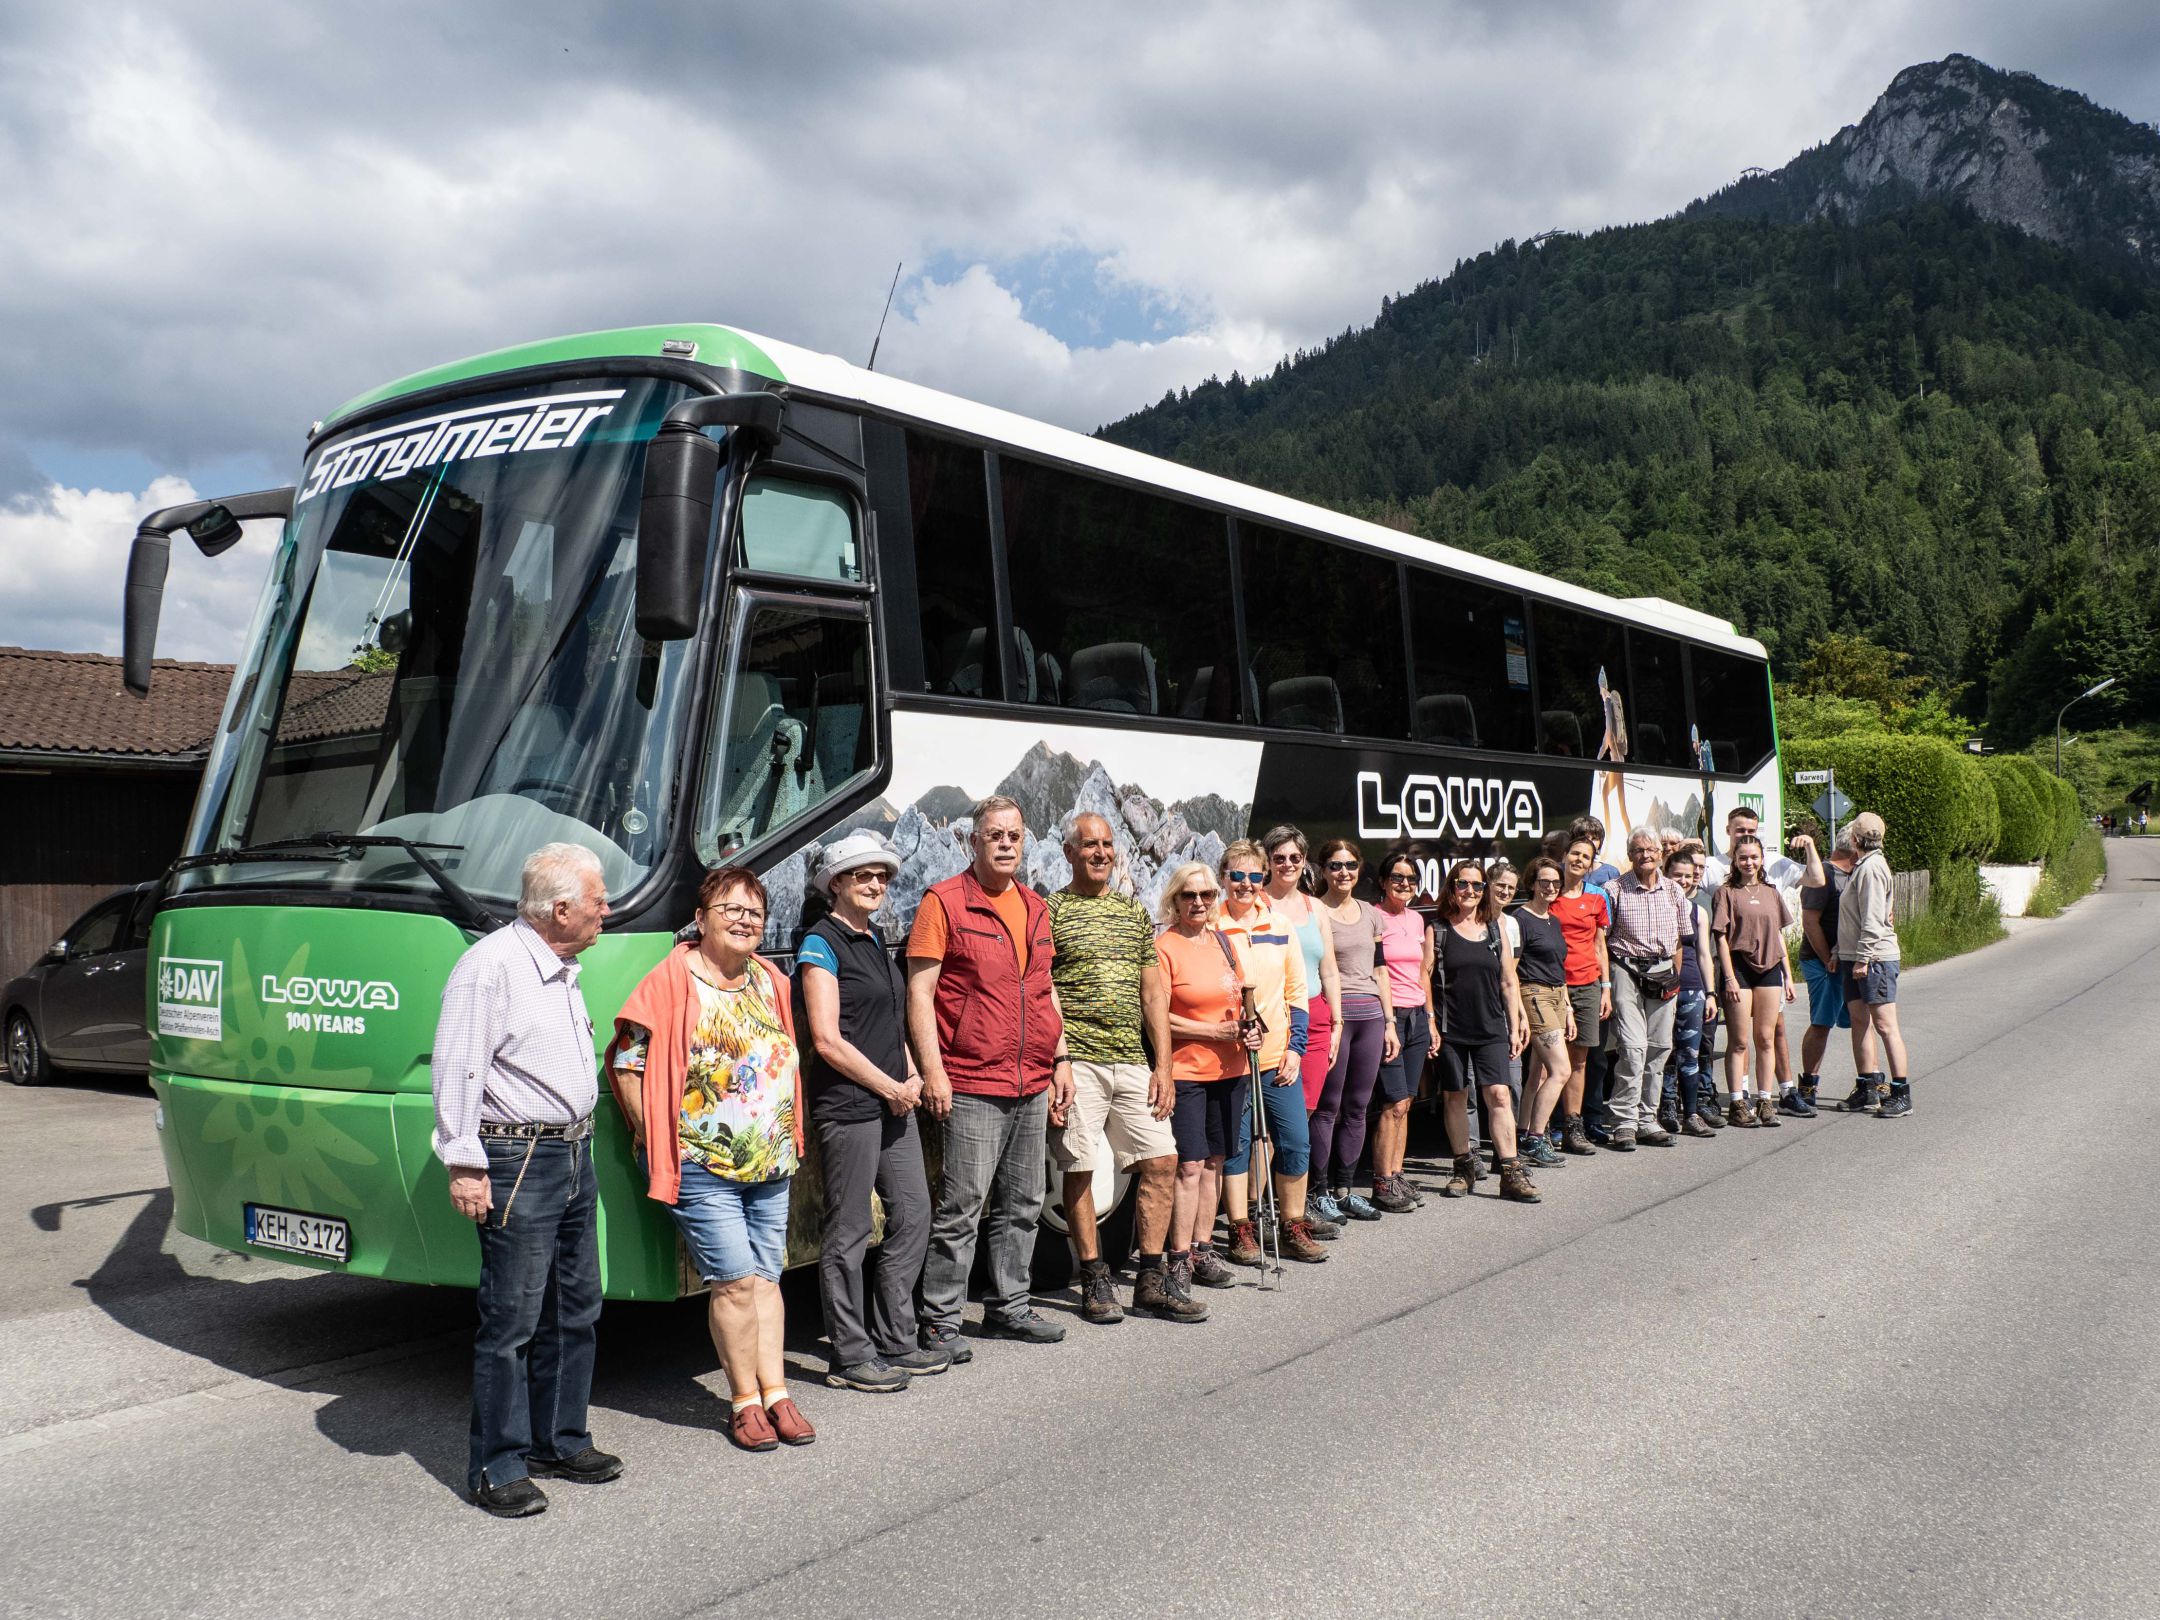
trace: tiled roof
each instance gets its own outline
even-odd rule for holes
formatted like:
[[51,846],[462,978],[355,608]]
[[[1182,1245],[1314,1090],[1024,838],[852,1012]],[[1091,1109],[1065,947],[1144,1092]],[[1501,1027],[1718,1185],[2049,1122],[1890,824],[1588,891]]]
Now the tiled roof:
[[143,759],[181,761],[201,756],[216,726],[233,673],[229,665],[158,659],[148,698],[138,699],[124,689],[120,659],[105,655],[34,650],[0,646],[0,759],[8,752],[23,751],[139,756]]

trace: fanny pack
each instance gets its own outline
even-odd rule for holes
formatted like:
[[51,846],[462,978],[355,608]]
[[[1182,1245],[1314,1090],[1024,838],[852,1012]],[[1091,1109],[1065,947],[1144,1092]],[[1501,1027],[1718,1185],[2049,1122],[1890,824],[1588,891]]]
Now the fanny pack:
[[1643,957],[1616,955],[1613,959],[1643,988],[1662,992],[1673,987],[1678,981],[1678,972],[1671,957]]

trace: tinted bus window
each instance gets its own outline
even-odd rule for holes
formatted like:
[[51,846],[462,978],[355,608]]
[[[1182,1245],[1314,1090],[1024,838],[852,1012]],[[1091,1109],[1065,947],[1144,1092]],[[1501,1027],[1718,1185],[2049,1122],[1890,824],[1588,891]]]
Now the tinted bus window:
[[1720,772],[1752,773],[1770,754],[1774,748],[1766,666],[1752,659],[1698,647],[1691,650],[1697,722],[1701,738],[1711,751],[1712,768]]
[[1413,736],[1420,742],[1531,753],[1536,745],[1526,633],[1526,610],[1522,597],[1455,578],[1414,568],[1409,571],[1414,668]]
[[1625,686],[1625,642],[1621,625],[1540,601],[1535,612],[1540,752],[1573,758],[1626,757],[1625,706],[1608,701]]
[[908,496],[911,510],[916,593],[921,631],[924,691],[973,697],[1000,696],[999,667],[990,638],[996,615],[991,567],[985,456],[980,449],[912,432],[907,433]]
[[862,579],[851,510],[847,499],[831,488],[789,480],[762,477],[753,480],[745,494],[741,529],[744,564],[751,569],[818,579],[854,582]]
[[1628,630],[1630,665],[1628,727],[1630,734],[1629,760],[1643,765],[1691,767],[1695,762],[1689,748],[1686,687],[1682,644],[1671,638],[1635,629]]
[[1238,718],[1235,646],[1225,519],[1217,513],[1007,457],[1001,461],[1003,513],[1017,652],[1033,683],[1032,701],[1111,714],[1155,715],[1226,721]]
[[1392,560],[1292,533],[1240,523],[1239,537],[1248,647],[1261,718],[1267,726],[1392,738],[1405,736],[1407,714],[1397,566]]

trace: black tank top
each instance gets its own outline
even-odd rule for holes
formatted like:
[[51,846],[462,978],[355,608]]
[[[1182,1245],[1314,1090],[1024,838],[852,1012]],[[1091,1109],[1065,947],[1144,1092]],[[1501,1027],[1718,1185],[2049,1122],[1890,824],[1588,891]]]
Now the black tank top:
[[1505,1038],[1508,1034],[1500,958],[1495,948],[1501,931],[1497,923],[1487,924],[1486,940],[1465,940],[1452,925],[1442,923],[1437,929],[1436,977],[1441,987],[1442,1034],[1445,1039],[1476,1043]]

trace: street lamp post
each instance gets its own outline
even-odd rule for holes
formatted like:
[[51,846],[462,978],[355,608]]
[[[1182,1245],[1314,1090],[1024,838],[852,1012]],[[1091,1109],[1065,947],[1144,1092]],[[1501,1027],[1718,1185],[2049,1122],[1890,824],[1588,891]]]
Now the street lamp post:
[[2078,702],[2094,696],[2116,684],[2117,678],[2109,677],[2073,698],[2059,710],[2055,731],[2055,750],[2054,773],[2060,778],[2062,774],[2061,767],[2062,721],[2068,710]]

